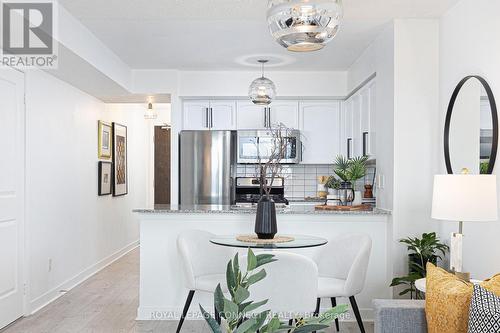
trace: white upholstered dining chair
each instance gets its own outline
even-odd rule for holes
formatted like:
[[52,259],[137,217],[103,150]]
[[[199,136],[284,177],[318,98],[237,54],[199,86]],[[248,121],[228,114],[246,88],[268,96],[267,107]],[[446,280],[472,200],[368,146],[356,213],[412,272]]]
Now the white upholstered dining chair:
[[[365,332],[362,320],[355,297],[363,290],[365,283],[372,243],[371,238],[365,234],[346,234],[330,240],[326,246],[313,257],[318,267],[318,275],[319,273],[316,313],[319,313],[321,298],[330,298],[332,306],[336,306],[336,297],[348,297],[361,332]],[[336,319],[336,328],[339,332],[339,323]]]
[[[281,319],[292,319],[296,317],[313,314],[315,307],[318,283],[318,270],[314,261],[307,257],[293,253],[283,252],[259,252],[255,254],[265,253],[274,255],[277,261],[258,268],[259,269],[264,268],[267,274],[265,278],[250,287],[250,298],[255,301],[268,300],[267,304],[263,308],[272,310],[272,312],[279,315]],[[245,255],[240,262],[246,262],[247,259]],[[260,307],[256,312],[262,311]]]
[[193,298],[195,291],[199,291],[213,293],[220,282],[223,292],[227,292],[227,286],[225,285],[226,277],[225,273],[227,264],[236,251],[231,248],[215,245],[210,243],[210,239],[216,236],[208,232],[197,230],[189,230],[181,233],[177,239],[177,245],[179,253],[182,259],[185,274],[185,284],[189,291],[179,323],[176,332],[179,333],[183,324]]

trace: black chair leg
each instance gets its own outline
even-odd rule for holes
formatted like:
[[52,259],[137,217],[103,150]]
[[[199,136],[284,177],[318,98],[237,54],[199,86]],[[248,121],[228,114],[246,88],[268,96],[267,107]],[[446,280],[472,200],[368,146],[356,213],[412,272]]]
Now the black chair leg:
[[365,331],[361,316],[360,315],[359,309],[358,307],[354,296],[350,296],[349,299],[352,307],[358,324],[360,329],[361,333],[365,333]]
[[181,317],[177,328],[176,333],[180,333],[181,329],[182,326],[189,309],[191,303],[195,292],[194,290],[190,290],[184,307],[183,312]]
[[[336,299],[335,297],[332,297],[331,300],[332,307],[336,307],[337,306]],[[335,320],[336,331],[339,332],[339,320],[337,317]]]
[[319,315],[320,309],[321,299],[319,298],[317,298],[316,308],[314,312],[314,316],[317,317]]

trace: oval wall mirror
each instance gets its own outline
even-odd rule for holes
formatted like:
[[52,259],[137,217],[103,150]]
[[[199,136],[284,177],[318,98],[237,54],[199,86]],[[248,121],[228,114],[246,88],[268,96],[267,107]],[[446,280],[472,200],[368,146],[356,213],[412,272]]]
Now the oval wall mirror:
[[468,76],[460,81],[453,93],[449,104],[445,121],[444,145],[446,166],[448,174],[459,174],[463,168],[467,168],[471,174],[492,174],[494,167],[497,153],[498,139],[498,120],[496,103],[491,89],[486,80],[479,76]]

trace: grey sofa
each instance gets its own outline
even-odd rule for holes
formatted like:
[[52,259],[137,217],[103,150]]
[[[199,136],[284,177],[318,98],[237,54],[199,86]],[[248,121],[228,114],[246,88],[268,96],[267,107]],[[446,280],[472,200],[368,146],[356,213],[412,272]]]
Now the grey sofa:
[[425,301],[417,300],[373,300],[374,310],[374,321],[375,333],[427,333],[427,326],[425,314]]

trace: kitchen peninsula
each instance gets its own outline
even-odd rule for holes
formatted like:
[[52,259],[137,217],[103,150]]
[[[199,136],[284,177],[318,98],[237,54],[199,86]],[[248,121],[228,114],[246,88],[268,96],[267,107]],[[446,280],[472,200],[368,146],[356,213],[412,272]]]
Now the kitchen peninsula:
[[[176,244],[177,237],[182,231],[194,229],[203,230],[219,235],[253,234],[256,210],[214,205],[171,205],[145,209],[134,209],[140,220],[140,240],[141,244],[140,263],[140,299],[137,320],[172,320],[177,318],[183,306],[187,292],[183,282],[183,272]],[[372,318],[371,300],[377,298],[391,298],[391,291],[389,286],[392,275],[392,267],[390,257],[390,249],[392,238],[391,215],[386,211],[375,209],[371,211],[340,212],[334,211],[316,211],[312,205],[292,205],[289,207],[277,210],[278,226],[278,233],[289,235],[310,235],[331,239],[338,235],[349,233],[367,233],[372,239],[373,243],[365,290],[359,297],[358,304],[364,318]],[[213,295],[196,293],[190,312],[196,312],[198,302],[210,310],[213,306]],[[291,251],[309,256],[320,250],[320,248],[299,249]],[[347,302],[341,298],[339,302]]]

